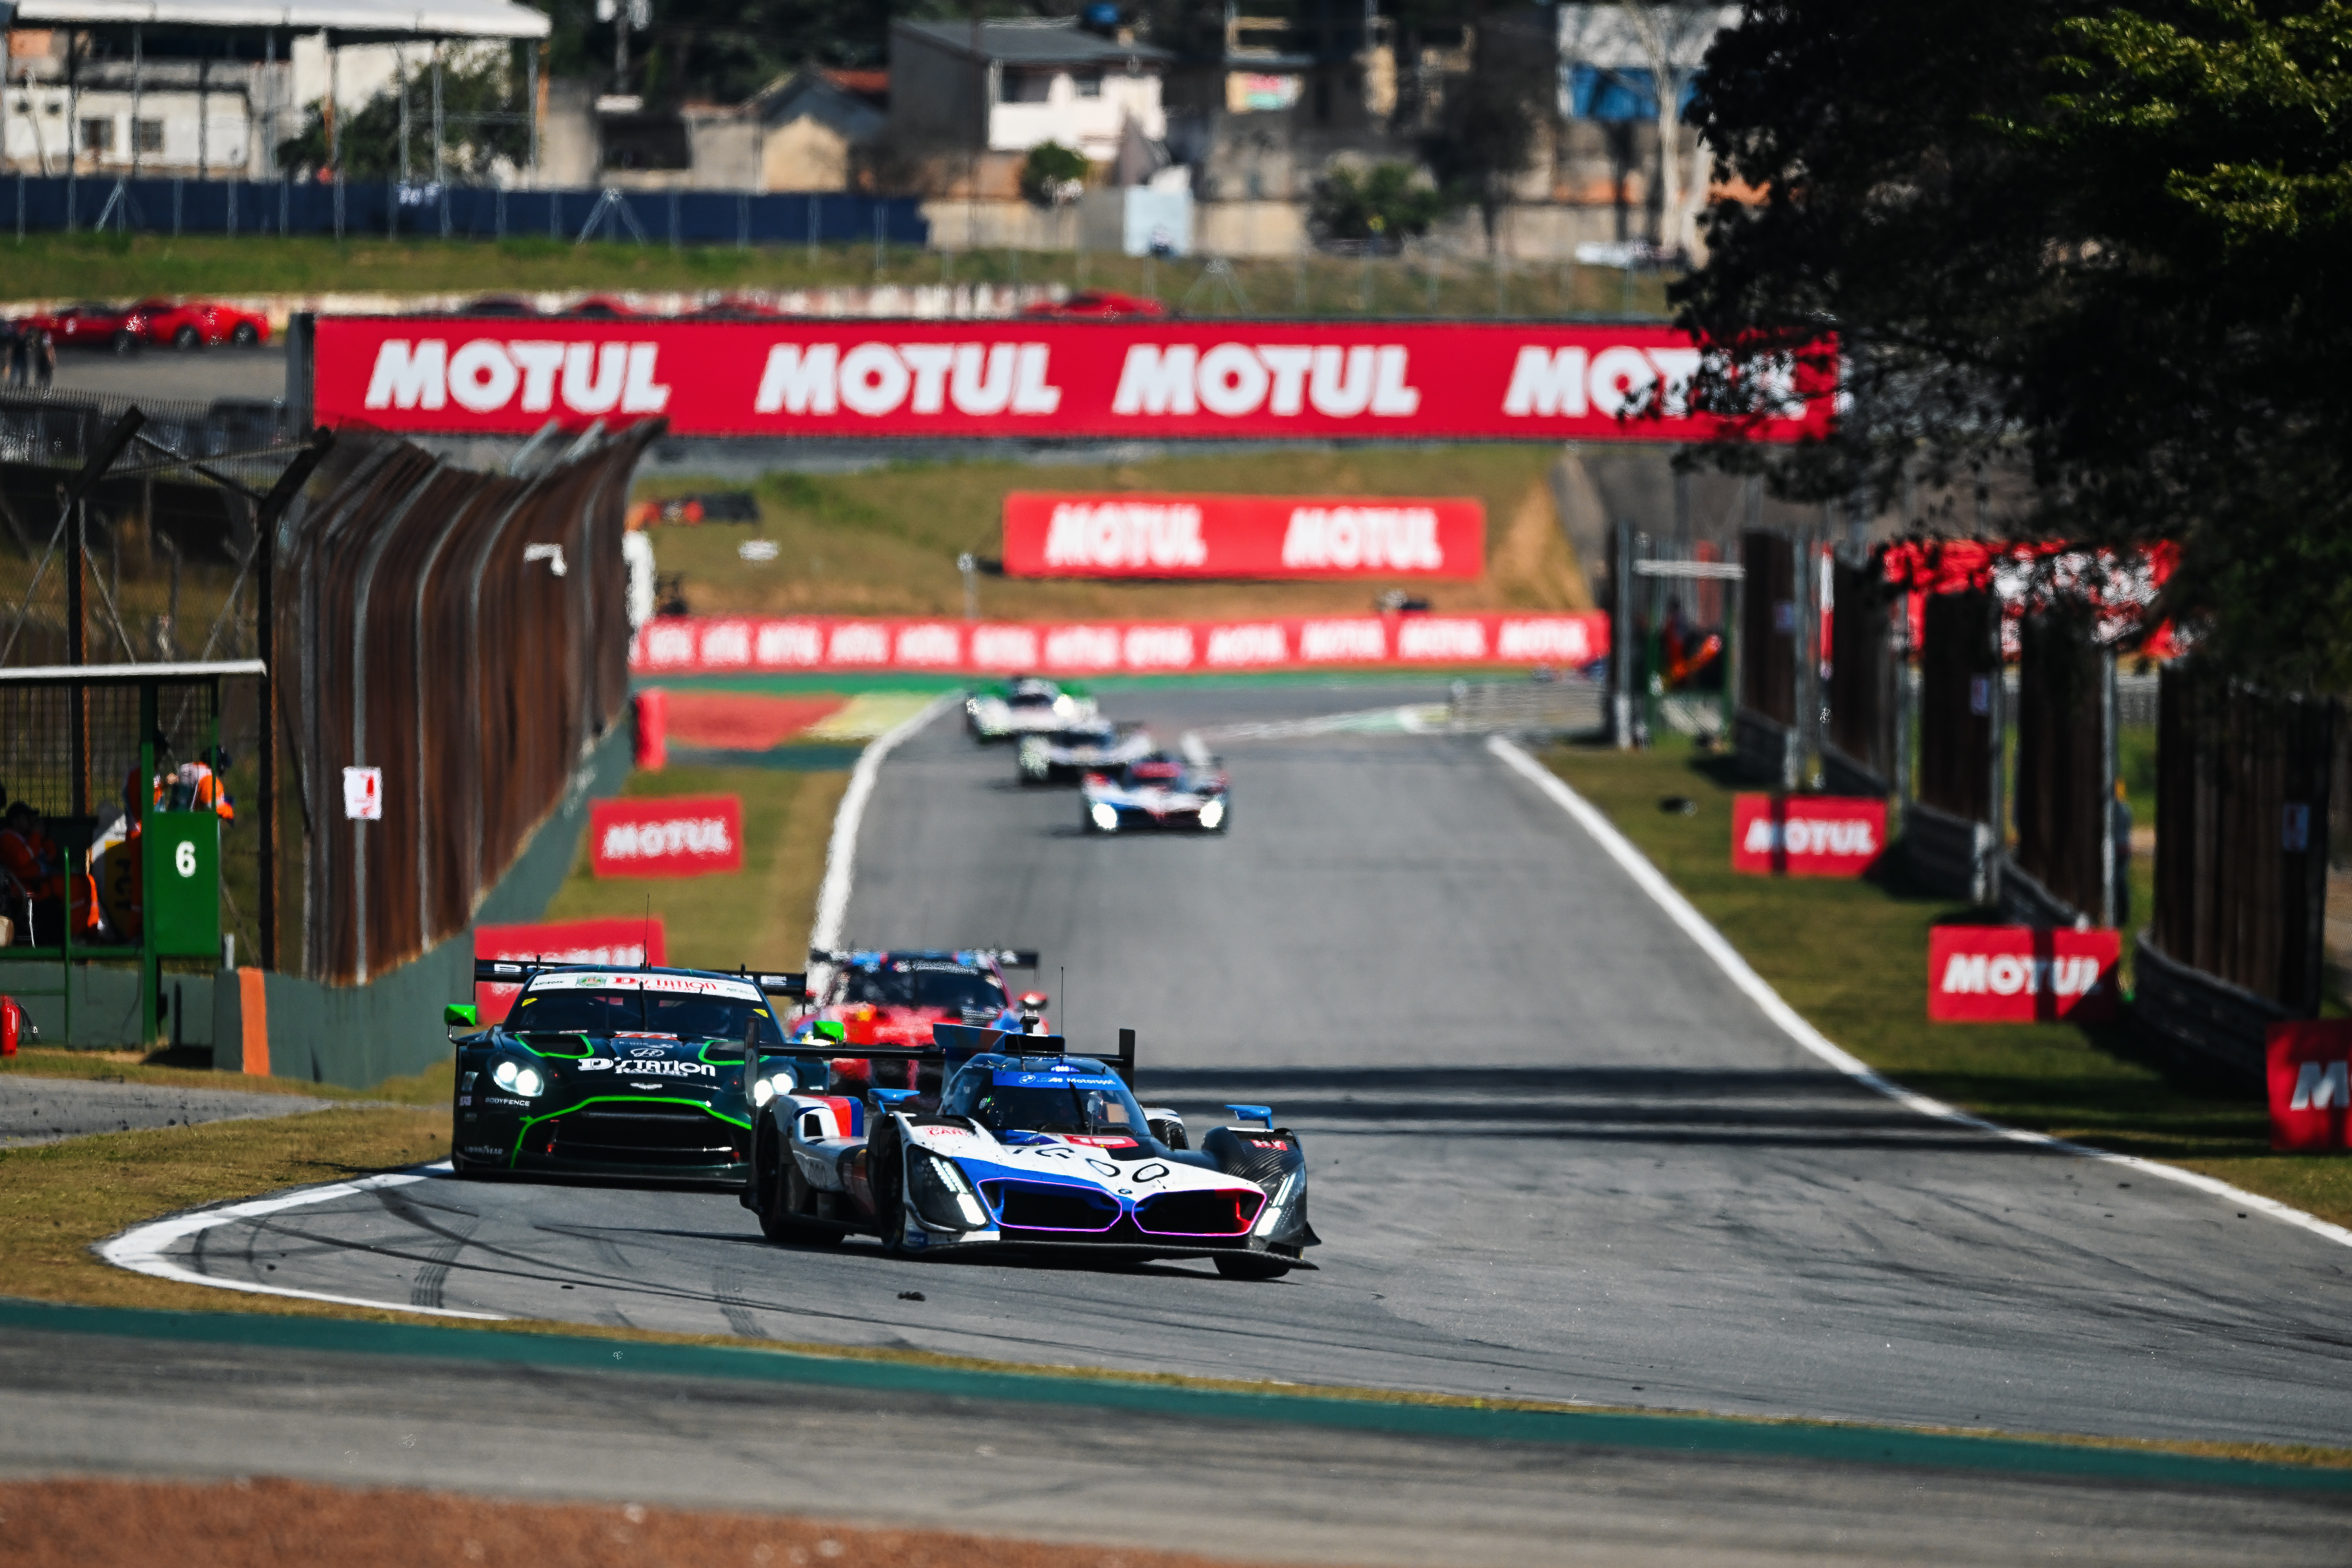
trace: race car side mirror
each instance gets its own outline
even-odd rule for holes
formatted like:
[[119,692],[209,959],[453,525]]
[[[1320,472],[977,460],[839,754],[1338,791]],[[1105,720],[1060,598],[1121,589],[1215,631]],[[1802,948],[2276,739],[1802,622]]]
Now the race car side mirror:
[[843,1023],[834,1020],[820,1020],[814,1025],[814,1033],[818,1037],[838,1044],[845,1041],[845,1028]]
[[445,1007],[445,1027],[473,1029],[478,1028],[478,1009],[473,1005],[452,1004]]
[[1019,999],[1019,1005],[1024,1010],[1044,1009],[1048,1004],[1049,998],[1047,994],[1041,991],[1030,991],[1023,994]]

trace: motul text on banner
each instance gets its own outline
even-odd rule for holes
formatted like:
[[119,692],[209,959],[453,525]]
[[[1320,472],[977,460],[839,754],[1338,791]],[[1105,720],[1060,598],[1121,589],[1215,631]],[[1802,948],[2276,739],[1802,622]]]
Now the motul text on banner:
[[2105,1021],[2112,1018],[2116,1002],[2120,953],[2120,934],[2112,929],[2076,930],[2019,926],[1931,926],[1928,954],[1928,1017],[1935,1021]]
[[695,674],[763,671],[877,671],[1066,675],[1202,672],[1356,665],[1584,664],[1607,652],[1609,622],[1601,612],[1346,616],[1216,622],[968,623],[955,621],[830,618],[662,617],[644,626],[631,644],[630,667],[640,674]]
[[1143,494],[1061,494],[1013,492],[1004,498],[1003,559],[1007,575],[1030,577],[1237,578],[1250,579],[1419,576],[1440,579],[1476,579],[1484,570],[1484,504],[1472,498],[1339,497]]
[[1874,798],[1742,794],[1735,796],[1732,828],[1732,864],[1736,873],[1847,877],[1862,875],[1874,864],[1885,847],[1886,802]]
[[2266,1034],[2266,1070],[2273,1148],[2281,1151],[2342,1152],[2347,1148],[2347,1112],[2352,1112],[2352,1021],[2338,1019],[2299,1019],[2272,1023]]
[[[1686,403],[1702,354],[1675,329],[1633,324],[865,320],[711,321],[324,316],[315,323],[314,412],[322,423],[358,422],[394,431],[530,434],[551,418],[569,427],[662,415],[680,435],[1248,438],[1699,440],[1728,427]],[[1772,391],[1785,414],[1754,428],[1757,439],[1792,440],[1827,428],[1829,391],[1799,368]]]
[[740,797],[730,795],[605,800],[592,803],[590,833],[593,873],[599,877],[699,875],[740,870],[742,862],[742,827]]

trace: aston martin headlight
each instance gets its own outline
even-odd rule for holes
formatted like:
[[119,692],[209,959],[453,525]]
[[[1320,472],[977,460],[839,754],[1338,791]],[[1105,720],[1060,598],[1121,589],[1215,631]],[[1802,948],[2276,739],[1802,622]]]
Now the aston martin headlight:
[[1225,809],[1223,800],[1212,799],[1203,804],[1199,811],[1199,822],[1203,829],[1214,830],[1223,822]]
[[530,1066],[521,1066],[515,1072],[513,1087],[516,1092],[525,1098],[532,1098],[540,1094],[545,1087],[545,1080],[538,1070]]
[[498,1087],[511,1092],[516,1089],[519,1071],[518,1064],[511,1061],[502,1060],[496,1063],[492,1072],[493,1082]]
[[1104,831],[1115,831],[1119,825],[1118,810],[1108,802],[1098,801],[1090,806],[1089,815],[1096,827]]
[[755,1082],[752,1092],[755,1104],[763,1107],[778,1097],[791,1093],[794,1087],[794,1080],[790,1071],[779,1071]]

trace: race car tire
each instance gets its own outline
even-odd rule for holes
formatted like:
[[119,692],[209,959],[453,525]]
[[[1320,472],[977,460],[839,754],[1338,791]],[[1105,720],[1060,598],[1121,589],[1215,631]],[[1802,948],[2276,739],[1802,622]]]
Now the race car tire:
[[172,343],[176,350],[187,351],[203,348],[202,333],[192,325],[184,325],[173,333]]
[[115,333],[110,343],[112,351],[119,356],[128,357],[138,353],[142,346],[136,333],[125,330]]
[[250,347],[258,342],[258,330],[252,322],[239,322],[234,327],[230,340],[238,346]]
[[1291,1265],[1288,1261],[1254,1253],[1217,1254],[1213,1260],[1219,1274],[1225,1279],[1265,1281],[1280,1279],[1290,1271]]
[[758,1210],[763,1235],[771,1241],[818,1246],[838,1246],[844,1239],[840,1229],[807,1222],[814,1195],[796,1162],[785,1155],[778,1179],[771,1186],[767,1202]]

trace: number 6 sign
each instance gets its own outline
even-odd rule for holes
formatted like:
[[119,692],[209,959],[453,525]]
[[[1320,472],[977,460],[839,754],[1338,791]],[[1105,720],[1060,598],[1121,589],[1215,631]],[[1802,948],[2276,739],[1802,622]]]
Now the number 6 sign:
[[178,874],[184,878],[193,877],[198,870],[198,859],[195,845],[192,841],[183,840],[174,847],[173,866]]

